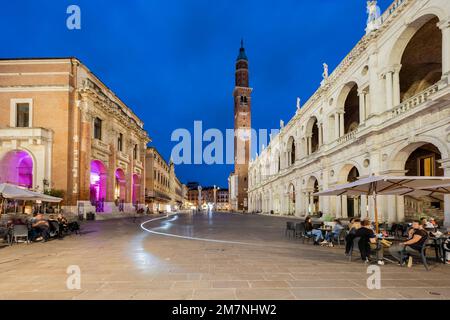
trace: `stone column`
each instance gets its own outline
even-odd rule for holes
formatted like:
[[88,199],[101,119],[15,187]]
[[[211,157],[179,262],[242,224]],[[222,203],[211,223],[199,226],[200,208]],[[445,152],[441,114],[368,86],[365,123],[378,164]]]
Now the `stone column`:
[[339,124],[340,130],[340,137],[344,136],[345,132],[344,121],[344,114],[345,112],[343,111],[339,113],[339,120],[340,126]]
[[401,65],[398,65],[394,67],[393,80],[393,105],[394,107],[399,105],[401,101],[401,99],[400,94],[401,96],[400,89],[400,75]]
[[318,129],[319,135],[319,147],[322,146],[323,142],[323,131],[322,133],[323,128],[323,124],[321,123],[319,123],[319,131]]
[[[114,198],[114,191],[116,182],[115,180],[116,162],[116,147],[114,143],[115,142],[113,142],[109,144],[110,151],[108,167],[108,174],[107,187],[106,198],[106,202],[114,203],[115,199]],[[114,131],[110,132],[114,135]]]
[[393,73],[392,71],[388,71],[385,75],[386,95],[386,110],[388,110],[392,109],[393,105]]
[[92,117],[89,113],[88,109],[89,107],[87,101],[83,99],[81,109],[81,126],[80,135],[79,176],[79,200],[84,201],[90,201],[90,169],[91,147],[91,125]]
[[[450,228],[450,195],[444,195],[444,226],[448,228]],[[450,175],[450,158],[448,159],[442,160],[442,165],[444,169],[444,176],[449,177]]]
[[365,195],[361,195],[361,201],[360,199],[361,205],[361,209],[360,207],[361,214],[361,218],[364,219],[368,217],[367,206],[368,206],[367,201],[367,196]]
[[341,196],[335,196],[336,208],[336,217],[340,218],[343,217],[342,212],[342,200]]
[[441,29],[442,33],[442,70],[443,78],[447,77],[450,73],[450,20],[447,20],[439,24],[439,28]]
[[397,214],[396,221],[399,222],[404,222],[405,218],[404,200],[404,196],[397,196]]
[[338,139],[340,135],[339,124],[339,114],[337,111],[335,114],[335,139]]
[[303,208],[302,197],[302,192],[298,189],[296,187],[295,198],[295,215],[297,216],[301,216],[303,211],[302,212]]
[[360,124],[362,124],[365,122],[366,116],[366,92],[364,91],[359,91],[358,96],[359,94],[359,115],[360,119],[359,120]]
[[387,196],[387,211],[388,219],[387,219],[389,223],[396,222],[397,222],[397,199],[395,195],[391,195]]
[[341,198],[341,206],[342,210],[341,213],[343,218],[347,218],[348,216],[347,199],[347,195],[342,195]]
[[304,210],[305,216],[309,215],[309,196],[308,192],[304,192],[303,194],[304,206]]
[[312,138],[313,137],[309,136],[307,138],[308,151],[308,155],[311,155],[312,153]]
[[367,49],[367,53],[369,57],[369,79],[370,93],[368,97],[370,100],[366,103],[370,106],[370,110],[366,113],[366,120],[373,114],[378,114],[384,111],[384,107],[385,103],[384,98],[385,95],[383,87],[383,83],[382,79],[379,75],[381,71],[378,66],[378,49],[377,44],[374,42],[369,45]]

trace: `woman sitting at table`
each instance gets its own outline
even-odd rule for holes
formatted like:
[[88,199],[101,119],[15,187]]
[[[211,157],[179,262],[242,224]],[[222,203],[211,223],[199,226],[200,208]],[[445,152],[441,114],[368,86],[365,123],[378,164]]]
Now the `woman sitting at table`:
[[356,231],[360,228],[361,228],[361,220],[356,218],[351,218],[349,225],[349,232],[347,236],[346,237],[346,243],[345,254],[348,255],[349,253],[354,240]]
[[377,237],[375,233],[371,227],[371,223],[368,219],[362,220],[362,226],[356,232],[354,236],[356,238],[360,238],[358,245],[360,252],[362,260],[366,263],[370,263],[370,255],[372,250],[377,251],[377,259],[379,265],[384,265],[383,256],[383,245],[378,245],[377,241]]
[[336,219],[334,220],[335,224],[331,232],[328,232],[325,237],[325,239],[321,244],[321,245],[325,245],[330,244],[328,245],[333,246],[333,240],[337,240],[338,239],[341,232],[344,228],[341,221],[338,219]]
[[324,239],[321,231],[317,229],[314,229],[311,217],[306,217],[305,222],[305,230],[307,235],[314,237],[314,245],[319,245],[319,242]]

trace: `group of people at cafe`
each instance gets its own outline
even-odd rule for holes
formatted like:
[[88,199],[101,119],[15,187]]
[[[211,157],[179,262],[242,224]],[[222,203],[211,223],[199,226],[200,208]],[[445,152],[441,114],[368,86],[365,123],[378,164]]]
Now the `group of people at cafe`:
[[19,218],[17,219],[12,219],[7,222],[7,227],[12,230],[15,225],[28,225],[28,237],[30,241],[41,241],[45,242],[49,240],[52,233],[56,235],[59,238],[63,238],[64,234],[68,232],[74,232],[79,230],[79,225],[77,221],[69,222],[67,219],[62,213],[55,215],[51,214],[47,219],[44,214],[39,212],[32,215],[34,216],[27,221]]
[[[386,233],[376,233],[374,223],[368,219],[363,220],[356,218],[352,218],[349,223],[347,229],[348,231],[345,238],[346,242],[345,254],[350,255],[354,240],[359,237],[358,248],[362,259],[365,263],[369,263],[373,252],[379,265],[384,265],[384,255],[386,248],[390,255],[402,265],[406,263],[408,267],[411,267],[413,262],[412,256],[419,253],[427,240],[431,237],[439,236],[438,225],[435,219],[431,218],[430,219],[424,218],[412,222],[406,232],[407,236],[404,241],[394,243],[386,240]],[[313,239],[315,245],[328,245],[332,246],[333,240],[338,238],[345,227],[339,219],[335,219],[333,228],[324,234],[322,229],[314,227],[310,216],[305,219],[305,233]]]

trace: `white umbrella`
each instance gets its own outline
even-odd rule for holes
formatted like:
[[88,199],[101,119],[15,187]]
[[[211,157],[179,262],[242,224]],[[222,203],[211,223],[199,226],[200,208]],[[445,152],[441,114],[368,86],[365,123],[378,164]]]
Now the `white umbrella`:
[[48,202],[57,203],[62,201],[62,198],[59,198],[32,191],[10,184],[6,183],[2,183],[0,186],[0,193],[2,197],[7,199],[26,200],[39,200],[44,202]]
[[371,176],[351,183],[341,185],[331,189],[313,194],[316,196],[333,196],[348,195],[353,196],[364,195],[373,196],[375,214],[376,232],[379,233],[378,224],[378,212],[376,199],[377,195],[405,195],[421,197],[426,196],[431,196],[439,194],[450,194],[450,177],[394,176]]

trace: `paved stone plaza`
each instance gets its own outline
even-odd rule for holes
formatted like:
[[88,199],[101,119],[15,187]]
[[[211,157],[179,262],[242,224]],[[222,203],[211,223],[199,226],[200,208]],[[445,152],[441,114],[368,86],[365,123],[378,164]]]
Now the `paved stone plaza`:
[[[218,213],[214,214],[181,214],[143,224],[148,231],[141,229],[141,223],[158,216],[141,218],[138,222],[130,219],[84,222],[82,236],[69,236],[62,240],[55,240],[45,243],[22,244],[0,248],[0,270],[2,277],[0,284],[0,299],[234,299],[450,299],[450,266],[432,263],[432,270],[427,273],[422,265],[414,265],[412,269],[402,268],[396,265],[382,265],[382,290],[367,290],[366,281],[368,276],[366,266],[360,261],[348,262],[341,248],[322,248],[283,237],[286,218]],[[66,286],[67,275],[66,270],[69,265],[78,265],[81,270],[81,290],[68,290]],[[158,235],[153,232],[220,241],[191,240],[183,238]]]

